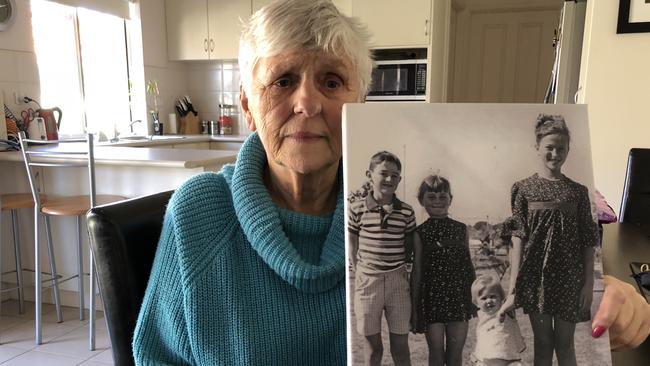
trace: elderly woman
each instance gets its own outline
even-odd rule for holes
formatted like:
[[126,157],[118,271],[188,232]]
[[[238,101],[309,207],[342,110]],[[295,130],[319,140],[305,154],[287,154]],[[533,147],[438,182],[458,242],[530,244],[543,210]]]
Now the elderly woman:
[[[288,0],[270,4],[253,15],[243,32],[240,45],[241,106],[249,128],[254,131],[242,147],[235,165],[225,167],[221,172],[201,174],[184,183],[174,194],[168,207],[154,265],[134,336],[133,350],[137,364],[268,365],[342,365],[346,364],[344,222],[341,158],[341,112],[343,103],[363,101],[370,81],[372,63],[369,54],[367,32],[358,22],[339,13],[330,0]],[[625,296],[627,289],[614,279],[597,319],[602,326],[619,329],[621,345],[633,345],[640,336],[626,333],[623,324],[640,324],[643,317],[649,318],[637,297]]]
[[235,165],[225,167],[219,174],[207,173],[193,177],[176,191],[169,204],[153,269],[134,336],[134,354],[138,363],[225,365],[342,365],[346,364],[344,215],[341,164],[342,147],[341,116],[343,103],[364,101],[372,67],[366,30],[356,21],[340,14],[330,0],[296,0],[271,4],[253,15],[241,38],[239,63],[242,77],[241,107],[249,128],[254,131],[242,147]]

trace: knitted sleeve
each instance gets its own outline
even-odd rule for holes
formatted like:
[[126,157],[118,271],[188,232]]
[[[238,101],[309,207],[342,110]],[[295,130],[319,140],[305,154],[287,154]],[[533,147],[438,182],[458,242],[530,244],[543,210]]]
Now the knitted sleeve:
[[172,204],[166,212],[162,231],[146,292],[143,301],[133,338],[133,354],[137,365],[186,365],[195,364],[190,346],[183,300],[183,290],[177,250],[178,245],[174,230],[175,223]]

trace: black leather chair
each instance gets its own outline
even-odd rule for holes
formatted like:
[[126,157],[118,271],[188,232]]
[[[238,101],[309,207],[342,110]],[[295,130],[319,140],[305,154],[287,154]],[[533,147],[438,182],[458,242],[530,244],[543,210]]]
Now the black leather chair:
[[173,191],[168,191],[148,196],[131,199],[112,204],[98,206],[90,210],[87,217],[90,240],[96,266],[97,276],[110,338],[115,365],[134,365],[131,344],[138,315],[147,285],[161,230],[166,207]]
[[620,222],[632,223],[650,228],[650,148],[632,148],[629,153],[627,168],[621,205],[619,218]]

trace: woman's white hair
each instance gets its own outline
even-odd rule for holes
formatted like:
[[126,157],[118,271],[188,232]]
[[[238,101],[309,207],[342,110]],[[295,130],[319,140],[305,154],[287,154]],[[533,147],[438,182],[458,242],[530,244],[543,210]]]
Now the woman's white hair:
[[240,40],[239,53],[239,62],[241,82],[246,93],[251,94],[253,71],[259,59],[297,50],[318,50],[345,55],[349,58],[359,77],[360,100],[365,97],[371,80],[372,60],[368,44],[370,36],[365,26],[355,18],[343,15],[330,0],[277,0],[255,12],[244,26]]

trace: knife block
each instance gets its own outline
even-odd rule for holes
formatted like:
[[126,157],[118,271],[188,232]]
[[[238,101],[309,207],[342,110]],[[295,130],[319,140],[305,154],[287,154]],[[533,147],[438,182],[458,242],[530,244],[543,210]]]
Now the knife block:
[[199,118],[192,113],[185,116],[180,118],[180,127],[179,131],[181,135],[186,135],[201,134],[201,129],[200,122]]

